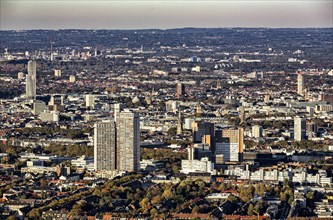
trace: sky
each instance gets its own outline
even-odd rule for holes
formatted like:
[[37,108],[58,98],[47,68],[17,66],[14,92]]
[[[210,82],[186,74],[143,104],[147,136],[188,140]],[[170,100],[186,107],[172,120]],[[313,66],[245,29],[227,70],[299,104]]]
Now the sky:
[[56,29],[145,29],[154,28],[163,29],[189,27],[201,27],[205,28],[228,27],[261,27],[280,28],[293,27],[297,28],[312,27],[333,27],[333,0],[258,0],[256,1],[248,0],[148,0],[144,1],[140,0],[0,0],[0,30]]

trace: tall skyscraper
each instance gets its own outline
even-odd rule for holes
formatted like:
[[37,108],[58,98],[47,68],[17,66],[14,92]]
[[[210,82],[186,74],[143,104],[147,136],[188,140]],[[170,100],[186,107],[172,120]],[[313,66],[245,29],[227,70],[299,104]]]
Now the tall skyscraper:
[[181,111],[179,107],[178,114],[179,112],[178,117],[177,131],[177,135],[183,134],[182,133],[183,129],[182,120]]
[[34,61],[29,61],[28,64],[28,73],[26,76],[26,97],[30,99],[35,99],[36,97],[36,62]]
[[112,120],[112,121],[96,123],[94,126],[94,166],[95,170],[110,171],[140,171],[140,148],[139,144],[140,138],[140,131],[139,118],[137,114],[127,110],[120,112],[117,121]]
[[303,117],[296,116],[294,119],[294,140],[299,141],[304,140],[306,137],[306,119],[307,118]]
[[[242,156],[244,149],[244,130],[243,128],[240,128],[236,129],[223,129],[222,132],[222,137],[217,137],[217,142],[215,148],[215,152],[216,158],[219,158],[219,155],[223,155],[223,160],[226,162],[231,161],[235,162],[240,161],[242,160]],[[216,163],[220,163],[220,161],[216,161]]]
[[112,120],[113,121],[96,123],[94,126],[94,166],[95,170],[106,170],[111,171],[116,170],[116,162],[117,164],[116,157],[116,126],[114,121]]
[[179,82],[180,83],[177,83],[176,93],[176,97],[179,99],[182,98],[183,94],[184,96],[185,89],[185,85],[183,83]]
[[117,129],[117,164],[118,170],[123,171],[139,171],[140,169],[140,129],[139,118],[137,114],[129,111],[124,111],[120,113],[116,123]]
[[304,78],[302,74],[303,73],[298,73],[297,82],[297,94],[303,96],[304,94]]

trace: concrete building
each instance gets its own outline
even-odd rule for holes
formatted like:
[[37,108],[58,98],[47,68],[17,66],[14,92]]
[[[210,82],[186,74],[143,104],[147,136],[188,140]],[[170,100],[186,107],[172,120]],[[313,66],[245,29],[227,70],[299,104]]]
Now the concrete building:
[[179,109],[178,112],[179,110],[178,116],[177,131],[177,135],[178,135],[182,134],[183,130],[183,126],[181,112],[180,107]]
[[45,111],[46,109],[47,111],[47,107],[46,104],[42,101],[34,101],[33,106],[33,113],[34,115],[38,115]]
[[132,112],[128,111],[123,111],[119,113],[119,118],[116,123],[117,131],[117,166],[118,170],[123,171],[140,171],[140,145],[139,147],[140,139],[140,125],[139,118],[138,114]]
[[19,72],[18,75],[18,79],[24,79],[25,78],[25,74],[23,72]]
[[76,80],[75,76],[74,75],[70,75],[69,80],[70,83],[74,83]]
[[176,101],[170,100],[166,102],[165,103],[166,107],[166,111],[169,112],[176,112],[178,110],[179,106],[179,101]]
[[308,106],[307,105],[306,109],[309,114],[310,117],[313,117],[314,115],[314,107]]
[[41,121],[48,122],[59,122],[59,112],[53,111],[46,111],[48,110],[45,111],[41,113],[40,112],[40,117]]
[[198,143],[200,144],[195,144],[187,149],[188,153],[188,159],[191,160],[200,160],[205,157],[206,158],[208,158],[211,162],[212,156],[212,152],[211,147],[207,144],[202,144]]
[[117,150],[116,145],[116,126],[114,121],[112,119],[112,121],[96,123],[94,126],[94,166],[95,170],[107,170],[111,171],[116,170],[117,166],[116,167],[117,162],[116,153]]
[[263,130],[262,126],[257,125],[253,125],[255,126],[252,126],[252,137],[257,138],[259,138],[263,136]]
[[91,94],[87,94],[85,97],[86,105],[86,107],[92,107],[95,103],[95,96]]
[[[222,130],[222,134],[219,138],[217,134],[216,136],[215,153],[215,157],[218,158],[223,158],[225,163],[226,162],[237,162],[242,160],[242,156],[244,149],[244,132],[243,128],[240,128],[236,129],[226,129]],[[218,161],[214,163],[219,163],[223,161]],[[223,154],[223,157],[219,156]]]
[[306,118],[297,116],[294,119],[294,140],[299,141],[304,140],[306,137]]
[[29,61],[28,64],[28,73],[26,76],[26,97],[30,99],[35,99],[36,97],[36,62],[34,61]]
[[184,95],[185,89],[185,85],[183,83],[179,82],[180,83],[177,83],[176,93],[176,97],[179,99]]
[[186,174],[193,173],[208,173],[215,174],[214,165],[208,158],[203,158],[200,160],[182,160],[181,163],[181,171],[179,171]]
[[120,117],[120,113],[122,109],[122,105],[120,103],[116,103],[115,105],[114,103],[114,119],[116,123],[118,121],[116,120]]
[[304,78],[302,74],[303,73],[298,73],[297,80],[297,94],[303,96],[304,94]]
[[192,123],[193,137],[193,142],[199,143],[200,142],[201,142],[204,135],[209,135],[212,137],[214,137],[215,132],[214,131],[214,124],[210,122],[201,121],[197,121]]
[[54,72],[54,76],[57,77],[61,77],[62,74],[61,70],[59,70],[55,69]]
[[63,111],[64,109],[64,96],[59,94],[52,94],[50,100],[48,104],[48,107],[50,111]]

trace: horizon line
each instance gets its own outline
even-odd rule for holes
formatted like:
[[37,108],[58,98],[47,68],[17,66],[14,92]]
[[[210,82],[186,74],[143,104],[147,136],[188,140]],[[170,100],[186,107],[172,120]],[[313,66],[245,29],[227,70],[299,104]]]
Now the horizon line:
[[333,29],[333,26],[319,26],[299,27],[264,27],[257,26],[259,27],[241,26],[220,27],[194,27],[188,26],[190,27],[181,27],[161,28],[110,28],[61,28],[51,29],[43,28],[23,29],[1,29],[0,27],[0,31],[33,31],[40,30],[49,31],[70,30],[115,30],[119,31],[144,30],[159,30],[163,31],[167,30],[186,29]]

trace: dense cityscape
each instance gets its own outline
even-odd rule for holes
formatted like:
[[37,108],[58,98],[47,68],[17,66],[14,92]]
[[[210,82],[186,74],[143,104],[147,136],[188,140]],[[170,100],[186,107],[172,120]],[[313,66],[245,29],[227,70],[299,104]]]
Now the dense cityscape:
[[116,30],[82,30],[76,29],[52,30],[0,31],[0,219],[240,219],[329,219],[333,215],[333,28],[180,28],[176,29]]

